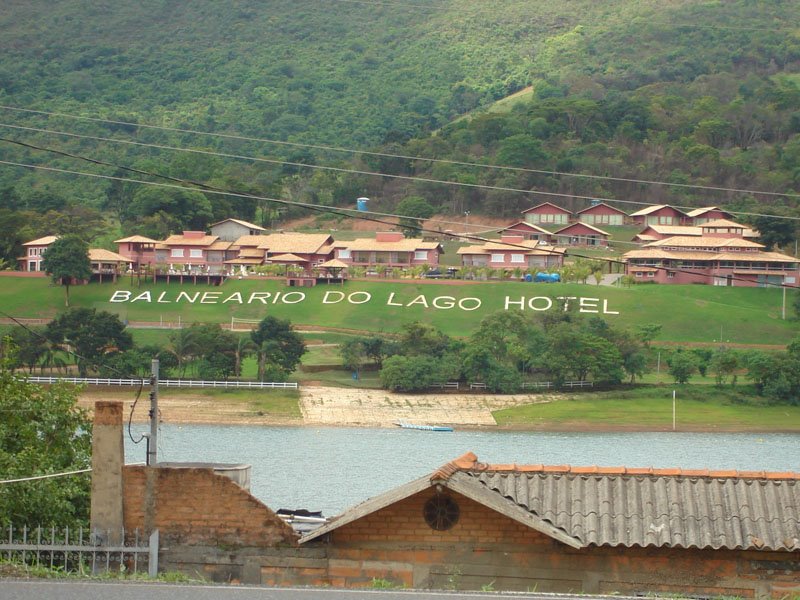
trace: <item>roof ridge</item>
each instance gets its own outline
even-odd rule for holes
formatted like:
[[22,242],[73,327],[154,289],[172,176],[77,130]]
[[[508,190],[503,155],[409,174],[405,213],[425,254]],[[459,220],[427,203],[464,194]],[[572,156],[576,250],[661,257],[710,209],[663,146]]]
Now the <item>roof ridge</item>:
[[722,479],[792,480],[800,480],[800,472],[786,471],[757,471],[730,469],[701,469],[607,466],[591,465],[587,466],[529,464],[495,464],[481,463],[473,452],[468,452],[460,457],[443,465],[432,475],[431,479],[449,479],[456,471],[487,472],[504,472],[526,474],[536,473],[578,475],[672,477]]
[[481,464],[477,462],[477,456],[471,452],[467,452],[461,456],[445,464],[434,472],[430,478],[431,482],[436,481],[448,480],[454,474],[459,471],[467,471],[474,470]]

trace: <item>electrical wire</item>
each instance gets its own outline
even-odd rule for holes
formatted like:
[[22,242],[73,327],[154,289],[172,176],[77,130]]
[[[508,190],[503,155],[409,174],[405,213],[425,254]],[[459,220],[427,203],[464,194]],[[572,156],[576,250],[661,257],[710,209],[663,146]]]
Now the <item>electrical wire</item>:
[[[667,182],[663,181],[598,175],[470,162],[363,150],[334,146],[293,142],[231,134],[213,133],[196,130],[136,123],[124,121],[105,119],[0,105],[0,109],[82,120],[99,123],[196,135],[232,140],[254,142],[332,152],[400,159],[485,169],[490,169],[564,177],[569,177],[673,187],[706,191],[716,191],[743,194],[781,197],[800,198],[800,194],[789,192],[776,192],[738,188]],[[148,146],[148,144],[93,136],[86,136],[37,128],[28,128],[18,125],[0,124],[4,127],[37,130],[43,132],[93,139],[109,142]],[[651,203],[606,199],[604,201],[646,205]],[[219,153],[218,156],[259,160],[255,158]],[[283,164],[311,168],[308,164],[274,161]],[[387,174],[352,171],[355,173],[391,177]],[[151,147],[175,150],[191,150],[157,145]],[[563,196],[581,198],[586,197],[563,194]],[[264,162],[273,162],[263,158]],[[526,191],[512,189],[508,191]],[[587,199],[598,199],[592,196]]]
[[56,478],[92,472],[92,468],[88,468],[84,469],[66,472],[50,474],[38,476],[6,480],[0,480],[0,484],[6,484],[22,482],[41,480],[52,478]]

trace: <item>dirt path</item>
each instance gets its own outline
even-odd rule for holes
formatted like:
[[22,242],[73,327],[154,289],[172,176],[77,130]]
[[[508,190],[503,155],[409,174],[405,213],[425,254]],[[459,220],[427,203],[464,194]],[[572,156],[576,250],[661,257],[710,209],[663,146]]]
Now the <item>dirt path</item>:
[[[393,393],[381,390],[337,388],[333,387],[303,386],[300,392],[300,407],[302,418],[278,417],[260,412],[244,400],[219,396],[208,396],[189,390],[179,393],[172,392],[159,398],[159,410],[163,421],[169,423],[275,425],[330,425],[392,427],[396,421],[405,421],[417,424],[445,424],[475,427],[497,426],[491,411],[519,405],[552,401],[557,396],[540,394],[534,396],[525,394],[496,396],[487,394],[454,394],[448,393],[417,395]],[[96,400],[114,400],[124,402],[126,420],[135,401],[135,390],[114,388],[91,388],[81,393],[80,404],[90,410]],[[137,400],[132,420],[139,423],[148,421],[149,397],[146,389]]]

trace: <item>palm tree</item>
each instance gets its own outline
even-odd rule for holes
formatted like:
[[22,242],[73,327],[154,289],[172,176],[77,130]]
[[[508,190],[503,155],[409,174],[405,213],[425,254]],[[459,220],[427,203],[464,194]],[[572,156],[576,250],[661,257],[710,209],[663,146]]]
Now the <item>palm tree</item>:
[[242,363],[243,359],[250,355],[258,348],[249,336],[243,335],[238,336],[237,345],[235,351],[235,359],[234,376],[241,376]]
[[39,360],[40,374],[44,375],[45,369],[49,369],[51,375],[54,368],[58,373],[64,368],[66,373],[66,361],[63,357],[59,346],[48,342],[46,346],[42,352]]
[[178,364],[178,373],[180,379],[184,376],[187,364],[195,355],[198,349],[197,346],[196,332],[191,328],[178,330],[170,335],[170,342],[167,346],[166,350],[175,356]]

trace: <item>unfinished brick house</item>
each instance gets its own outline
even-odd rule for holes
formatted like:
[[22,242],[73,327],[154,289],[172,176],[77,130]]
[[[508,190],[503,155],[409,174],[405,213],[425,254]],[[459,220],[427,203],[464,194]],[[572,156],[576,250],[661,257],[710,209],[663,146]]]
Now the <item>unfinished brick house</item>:
[[160,567],[216,580],[282,586],[370,587],[376,577],[410,588],[478,590],[490,584],[496,590],[649,595],[663,592],[693,597],[718,595],[775,599],[800,595],[800,473],[723,472],[528,465],[489,465],[469,453],[420,478],[361,503],[300,538],[273,511],[235,482],[206,465],[159,465],[152,467],[123,465],[121,403],[97,404],[93,458],[92,521],[104,528],[159,529],[162,541]]

